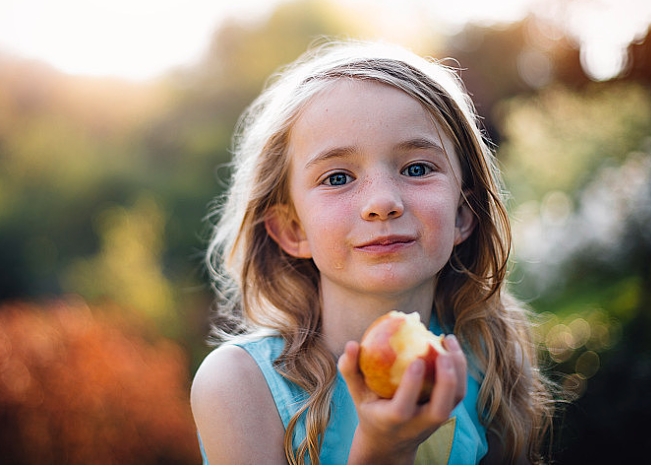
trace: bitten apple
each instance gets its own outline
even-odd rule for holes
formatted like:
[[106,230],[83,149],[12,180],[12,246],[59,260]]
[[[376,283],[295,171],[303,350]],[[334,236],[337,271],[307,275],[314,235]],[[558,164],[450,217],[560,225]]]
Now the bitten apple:
[[437,336],[430,331],[421,323],[419,314],[415,312],[408,314],[398,311],[390,311],[373,322],[366,331],[360,343],[359,365],[367,386],[382,398],[389,398],[393,397],[405,371],[412,362],[419,358],[425,362],[425,373],[423,386],[420,393],[419,402],[426,402],[429,398],[435,382],[435,362],[439,354],[446,354],[447,350],[443,346],[443,335]]

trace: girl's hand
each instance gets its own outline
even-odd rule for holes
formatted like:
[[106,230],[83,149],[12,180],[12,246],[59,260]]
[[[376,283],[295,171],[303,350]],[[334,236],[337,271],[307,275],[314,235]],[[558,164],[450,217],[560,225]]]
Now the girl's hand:
[[358,364],[359,346],[357,342],[348,342],[343,355],[339,358],[338,367],[346,383],[358,413],[359,420],[348,462],[358,464],[367,463],[384,464],[393,463],[408,464],[414,462],[418,446],[424,441],[450,417],[451,412],[464,397],[466,392],[466,377],[467,365],[465,357],[455,337],[450,335],[445,338],[445,345],[449,353],[445,355],[438,355],[436,363],[436,381],[429,401],[424,404],[418,404],[418,399],[424,376],[424,363],[419,359],[408,367],[395,394],[392,399],[382,399],[369,389],[366,385]]

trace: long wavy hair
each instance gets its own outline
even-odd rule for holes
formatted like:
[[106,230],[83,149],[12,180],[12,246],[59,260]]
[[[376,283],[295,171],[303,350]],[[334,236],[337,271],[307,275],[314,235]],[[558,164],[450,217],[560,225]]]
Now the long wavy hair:
[[[348,41],[322,43],[272,77],[263,91],[240,118],[233,139],[232,177],[228,191],[213,204],[214,228],[205,259],[217,297],[213,334],[219,342],[269,329],[285,339],[285,348],[275,364],[280,374],[305,389],[310,397],[289,423],[285,436],[285,452],[289,463],[319,463],[320,444],[329,419],[332,393],[337,370],[335,360],[322,341],[319,272],[312,260],[295,258],[285,253],[267,234],[264,221],[269,208],[278,203],[291,205],[288,187],[289,160],[287,149],[291,129],[311,99],[339,79],[370,80],[397,88],[420,102],[453,143],[461,164],[463,194],[478,223],[468,239],[455,248],[449,261],[436,278],[436,296],[432,307],[445,331],[455,333],[468,354],[471,368],[482,381],[477,410],[492,439],[500,441],[504,462],[513,462],[524,452],[532,462],[538,462],[542,439],[550,426],[553,403],[539,367],[526,310],[504,290],[511,239],[509,220],[503,200],[504,192],[494,156],[480,128],[474,107],[456,71],[441,62],[423,58],[399,47],[364,42]],[[300,418],[305,417],[306,437],[295,450],[292,445],[294,427]]]

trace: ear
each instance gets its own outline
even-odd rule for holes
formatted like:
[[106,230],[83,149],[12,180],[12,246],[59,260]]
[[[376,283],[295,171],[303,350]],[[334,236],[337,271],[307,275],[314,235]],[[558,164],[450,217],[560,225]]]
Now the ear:
[[307,259],[312,257],[308,242],[304,231],[292,209],[287,204],[278,204],[271,207],[267,212],[265,219],[265,227],[268,234],[287,254],[294,257]]
[[455,223],[455,233],[454,244],[455,246],[460,244],[468,238],[474,230],[476,223],[476,217],[463,196],[458,208]]

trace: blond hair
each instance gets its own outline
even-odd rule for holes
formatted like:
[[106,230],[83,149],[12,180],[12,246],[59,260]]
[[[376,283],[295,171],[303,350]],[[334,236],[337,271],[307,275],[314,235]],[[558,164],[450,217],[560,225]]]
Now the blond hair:
[[[310,396],[305,405],[292,419],[285,433],[285,450],[289,463],[318,462],[321,439],[328,422],[336,363],[322,342],[319,291],[319,272],[311,260],[295,258],[285,253],[267,234],[263,219],[271,206],[281,203],[290,204],[288,185],[289,158],[286,153],[291,128],[311,99],[337,79],[371,80],[398,88],[420,102],[453,143],[462,167],[462,190],[478,224],[469,238],[454,249],[451,259],[436,278],[437,292],[433,308],[444,330],[455,333],[471,356],[470,365],[482,380],[477,412],[490,433],[502,442],[503,461],[512,462],[524,451],[531,461],[536,461],[544,432],[549,426],[551,414],[550,398],[538,366],[525,310],[504,291],[511,238],[509,220],[502,198],[501,182],[493,155],[478,126],[474,107],[458,76],[451,68],[394,46],[349,41],[325,43],[313,49],[272,78],[265,89],[240,118],[233,141],[233,180],[224,198],[217,201],[213,214],[218,218],[207,252],[207,264],[219,299],[214,330],[221,337],[271,328],[285,339],[285,347],[275,366],[282,375],[305,389]],[[292,447],[293,427],[305,415],[307,436],[296,452]]]

